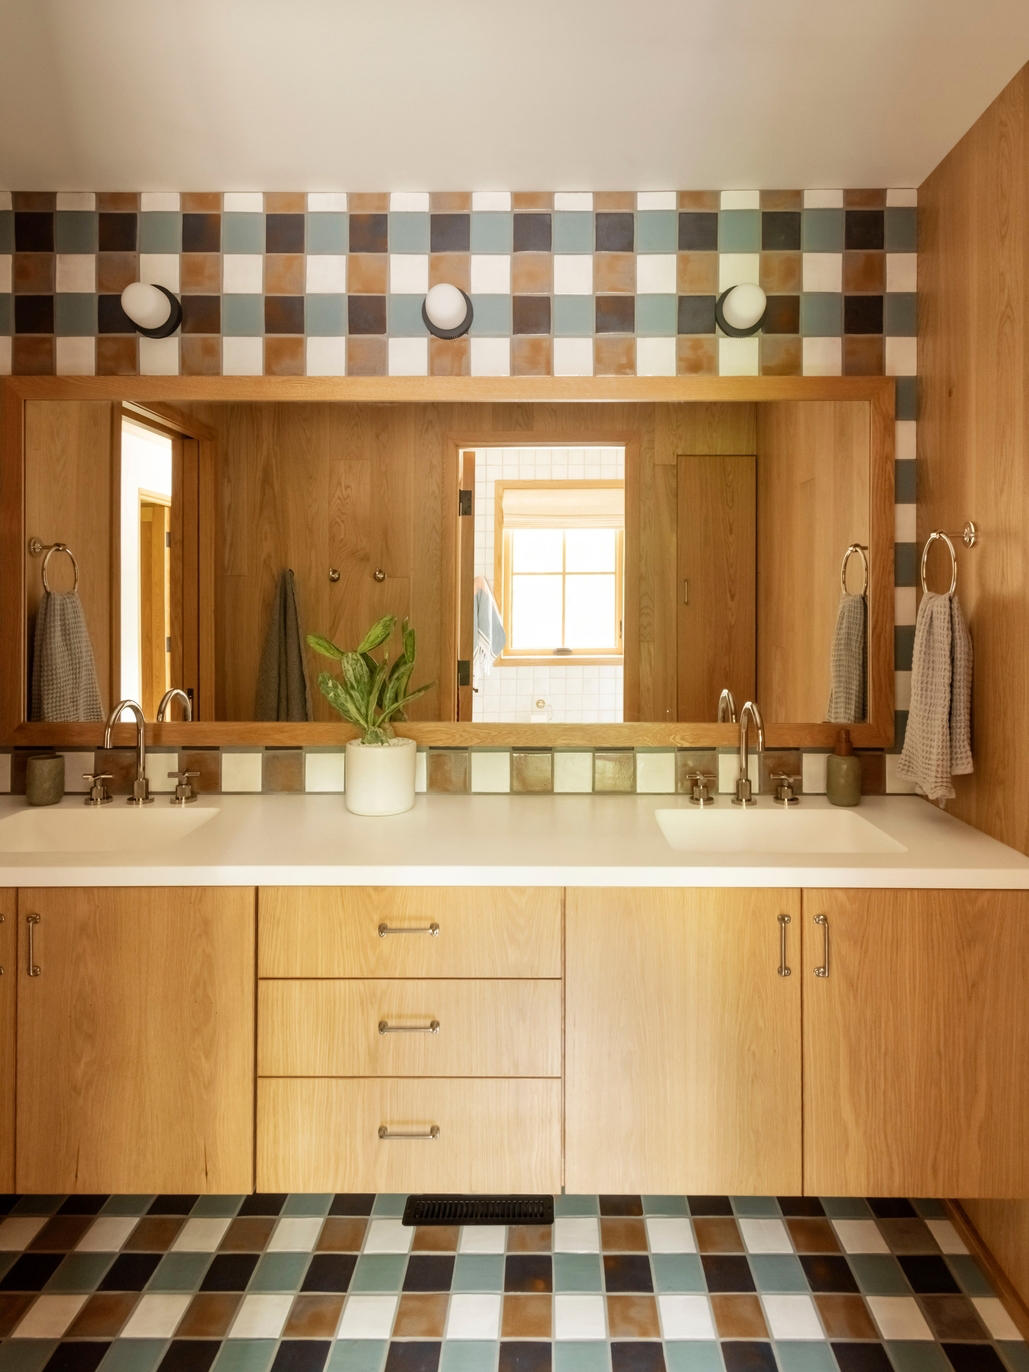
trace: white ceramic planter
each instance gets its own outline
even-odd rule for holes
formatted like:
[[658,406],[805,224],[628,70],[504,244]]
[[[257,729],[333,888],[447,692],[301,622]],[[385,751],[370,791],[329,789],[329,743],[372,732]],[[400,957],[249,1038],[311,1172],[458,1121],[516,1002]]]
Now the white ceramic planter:
[[411,739],[394,738],[388,745],[365,745],[359,741],[349,741],[346,745],[345,800],[348,809],[356,815],[382,816],[402,813],[412,808],[415,800],[416,742]]

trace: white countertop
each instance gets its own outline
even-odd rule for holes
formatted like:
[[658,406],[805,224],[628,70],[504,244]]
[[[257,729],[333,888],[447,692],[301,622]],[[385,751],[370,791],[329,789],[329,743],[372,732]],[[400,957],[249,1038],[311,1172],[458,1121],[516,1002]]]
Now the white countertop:
[[[190,811],[213,810],[215,815],[183,838],[136,852],[35,853],[2,851],[3,820],[27,808],[22,797],[0,797],[0,886],[353,885],[511,885],[918,888],[1029,889],[1029,859],[915,797],[866,797],[855,812],[902,846],[902,851],[867,853],[687,853],[674,850],[663,836],[653,812],[663,809],[695,810],[683,796],[521,795],[419,796],[410,813],[383,819],[360,818],[347,812],[342,794],[203,797]],[[808,796],[784,818],[831,808],[824,797]],[[83,811],[82,797],[66,797],[59,808]],[[728,797],[722,796],[716,810],[732,812]],[[162,795],[148,811],[169,806]],[[125,806],[120,797],[106,811]],[[777,808],[762,798],[761,809]]]

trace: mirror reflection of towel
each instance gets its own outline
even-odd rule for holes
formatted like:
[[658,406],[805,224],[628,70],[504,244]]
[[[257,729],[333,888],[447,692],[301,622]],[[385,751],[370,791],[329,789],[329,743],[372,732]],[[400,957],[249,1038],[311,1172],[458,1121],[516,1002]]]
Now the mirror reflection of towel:
[[273,602],[271,617],[259,667],[256,696],[255,719],[261,721],[306,722],[312,720],[312,704],[297,603],[295,579],[292,570],[286,569],[280,575]]
[[848,723],[864,721],[866,714],[867,639],[867,607],[864,595],[846,593],[841,597],[831,650],[831,688],[826,717],[827,722]]
[[484,675],[490,675],[494,661],[501,655],[506,644],[506,634],[499,609],[491,590],[484,577],[478,575],[474,582],[474,603],[475,641],[473,659],[473,682],[478,683]]
[[101,723],[105,718],[100,699],[94,656],[82,606],[76,592],[47,592],[42,595],[37,612],[31,685],[31,720]]

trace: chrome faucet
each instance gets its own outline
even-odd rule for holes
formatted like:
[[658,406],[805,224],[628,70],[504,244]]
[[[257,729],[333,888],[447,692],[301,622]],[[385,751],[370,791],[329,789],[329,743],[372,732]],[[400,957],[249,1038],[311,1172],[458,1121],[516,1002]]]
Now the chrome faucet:
[[747,701],[740,712],[739,771],[732,803],[741,806],[755,805],[757,802],[752,793],[752,784],[749,777],[748,738],[748,726],[751,718],[757,729],[757,740],[759,753],[764,749],[763,719],[757,703],[753,701]]
[[179,698],[183,703],[185,714],[185,723],[193,720],[192,703],[188,695],[181,688],[171,688],[163,696],[156,712],[156,722],[165,722],[167,710],[174,699]]
[[728,688],[723,688],[719,697],[717,713],[717,723],[727,722],[732,723],[737,723],[737,713],[735,700],[732,691]]
[[141,707],[133,700],[122,700],[113,708],[106,722],[104,741],[104,750],[110,749],[112,727],[125,709],[130,709],[135,717],[137,733],[137,769],[132,795],[128,797],[128,804],[141,805],[151,803],[153,799],[149,793],[149,783],[146,776],[145,719]]

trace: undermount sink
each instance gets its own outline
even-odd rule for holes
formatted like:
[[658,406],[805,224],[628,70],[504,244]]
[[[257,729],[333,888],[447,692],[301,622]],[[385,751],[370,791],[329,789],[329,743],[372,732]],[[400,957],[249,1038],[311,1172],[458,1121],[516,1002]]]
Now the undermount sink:
[[744,854],[879,853],[907,851],[905,847],[859,815],[847,810],[806,810],[801,806],[790,808],[737,808],[726,800],[725,808],[660,809],[654,812],[662,832],[673,849],[688,853]]
[[218,813],[216,808],[173,808],[159,800],[153,805],[140,808],[126,805],[123,799],[117,798],[110,805],[94,808],[82,804],[20,810],[0,821],[0,853],[124,852],[160,848],[176,841],[198,829]]

